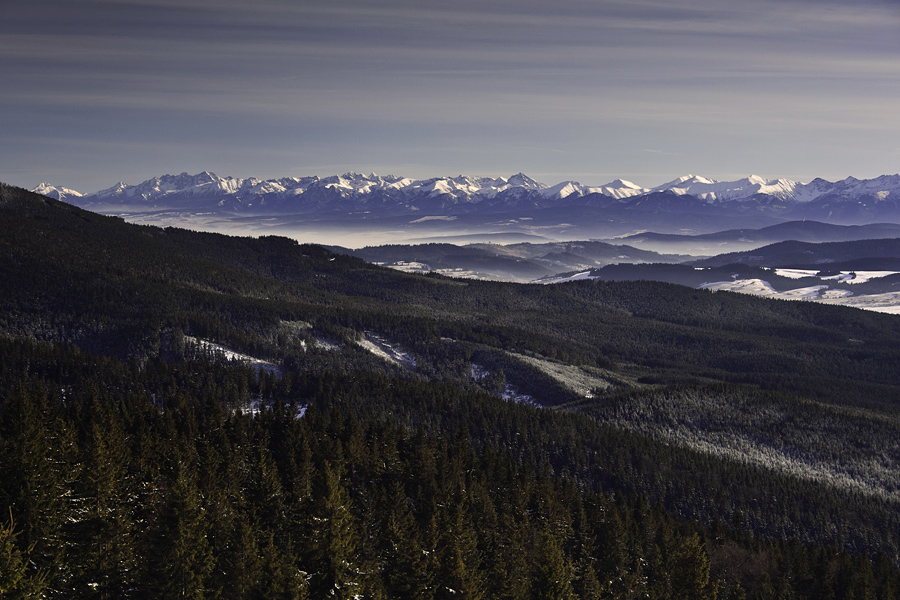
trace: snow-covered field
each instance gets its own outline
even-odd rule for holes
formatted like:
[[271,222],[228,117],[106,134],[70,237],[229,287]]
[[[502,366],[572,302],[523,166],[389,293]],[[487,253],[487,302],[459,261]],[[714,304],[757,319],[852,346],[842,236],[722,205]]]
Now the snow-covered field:
[[[864,283],[871,280],[897,274],[897,271],[841,271],[840,273],[831,276],[821,277],[819,279],[837,281],[852,284]],[[815,277],[819,271],[813,270],[789,269],[775,269],[775,273],[780,276],[794,279],[798,279],[808,277]]]
[[856,307],[862,309],[891,314],[900,314],[900,292],[892,292],[888,293],[875,294],[832,299],[824,299],[823,302],[830,304],[836,304]]
[[716,291],[731,291],[756,295],[771,298],[812,301],[853,307],[868,310],[892,314],[900,314],[900,292],[866,295],[855,295],[851,292],[846,290],[830,289],[828,285],[819,285],[778,292],[766,281],[758,279],[739,280],[716,282],[704,284],[701,288]]
[[540,283],[551,284],[588,279],[592,279],[590,270],[578,273],[561,277],[557,277],[542,279],[539,281]]

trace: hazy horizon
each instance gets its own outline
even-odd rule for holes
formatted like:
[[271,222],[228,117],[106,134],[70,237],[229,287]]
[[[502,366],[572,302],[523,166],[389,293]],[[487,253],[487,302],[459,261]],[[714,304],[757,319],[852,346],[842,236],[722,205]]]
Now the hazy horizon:
[[458,3],[446,8],[406,0],[314,2],[203,0],[186,4],[164,0],[35,0],[0,5],[0,180],[31,189],[43,181],[91,194],[121,180],[134,184],[159,175],[208,170],[224,176],[263,178],[377,172],[419,179],[460,173],[496,177],[521,172],[550,185],[569,179],[596,186],[620,177],[650,187],[689,173],[724,181],[752,175],[793,180],[867,178],[900,171],[900,4],[870,0],[854,2],[750,0],[740,3],[562,0],[551,5],[533,0]]

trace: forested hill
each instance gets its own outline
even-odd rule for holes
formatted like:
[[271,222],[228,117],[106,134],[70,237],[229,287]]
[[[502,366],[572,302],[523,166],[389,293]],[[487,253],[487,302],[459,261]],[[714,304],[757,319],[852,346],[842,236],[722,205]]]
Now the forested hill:
[[[10,506],[12,518],[0,532],[0,547],[10,559],[0,573],[0,590],[33,588],[55,597],[326,597],[652,597],[774,597],[788,592],[797,597],[896,597],[900,488],[896,435],[900,419],[900,318],[816,304],[781,302],[649,282],[576,282],[555,286],[521,285],[404,274],[283,238],[242,238],[126,224],[12,187],[0,186],[0,403],[0,507]],[[268,366],[259,370],[224,357],[240,353]]]

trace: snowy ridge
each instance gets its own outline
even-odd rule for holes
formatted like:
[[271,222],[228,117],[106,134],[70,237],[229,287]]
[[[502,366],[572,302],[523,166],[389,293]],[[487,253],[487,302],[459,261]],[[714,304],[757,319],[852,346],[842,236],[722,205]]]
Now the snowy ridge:
[[408,211],[427,210],[432,212],[531,207],[546,208],[583,203],[596,203],[599,196],[621,202],[655,193],[665,193],[694,198],[708,204],[744,203],[763,196],[793,205],[863,199],[870,204],[900,203],[900,175],[886,175],[868,180],[859,180],[852,177],[833,183],[820,179],[804,184],[785,179],[769,179],[753,175],[734,181],[723,182],[695,175],[687,175],[652,188],[647,188],[619,179],[600,186],[589,186],[568,180],[550,187],[521,173],[506,178],[476,177],[463,175],[418,180],[390,175],[348,173],[321,178],[316,176],[269,179],[220,177],[208,171],[197,174],[163,175],[132,186],[122,182],[93,194],[83,195],[76,191],[43,183],[32,191],[87,207],[122,206],[187,210],[263,211],[284,214],[339,211]]
[[798,185],[803,185],[786,179],[770,180],[754,175],[732,182],[720,182],[702,177],[692,175],[688,175],[654,188],[652,191],[667,191],[680,195],[690,195],[709,202],[718,202],[730,200],[748,198],[758,194],[766,194],[782,199],[791,199]]
[[45,182],[43,182],[31,191],[57,200],[63,200],[80,198],[84,195],[76,191],[63,187],[57,187]]

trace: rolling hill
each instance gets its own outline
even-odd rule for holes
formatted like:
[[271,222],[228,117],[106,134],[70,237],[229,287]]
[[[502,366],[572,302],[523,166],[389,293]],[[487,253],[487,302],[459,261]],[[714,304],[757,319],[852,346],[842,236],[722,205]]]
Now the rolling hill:
[[[165,594],[226,583],[240,562],[260,594],[261,572],[236,550],[250,547],[274,569],[270,581],[311,597],[340,589],[387,595],[427,589],[434,598],[452,597],[455,589],[494,595],[521,593],[540,597],[547,582],[565,582],[570,594],[666,598],[677,592],[699,598],[764,590],[774,582],[808,598],[870,586],[882,594],[899,580],[900,488],[897,448],[900,322],[896,317],[812,303],[784,302],[655,282],[578,281],[552,286],[468,280],[400,272],[282,237],[241,237],[131,224],[5,185],[1,187],[0,288],[0,499],[12,507],[21,536],[14,549],[28,558],[20,572],[58,597],[88,596],[93,584],[128,595],[151,580]],[[178,560],[170,543],[175,531],[196,551]]]

